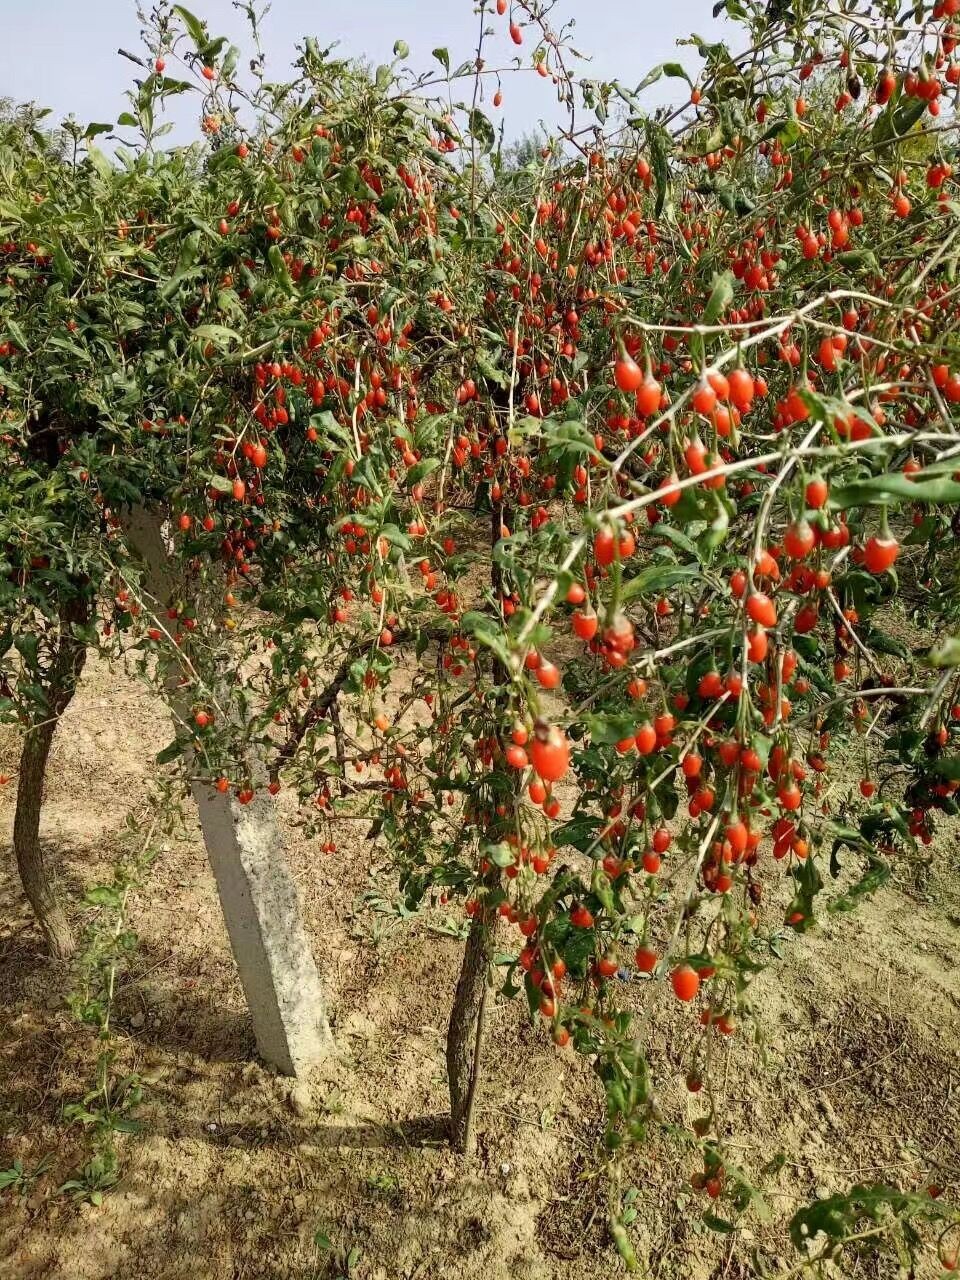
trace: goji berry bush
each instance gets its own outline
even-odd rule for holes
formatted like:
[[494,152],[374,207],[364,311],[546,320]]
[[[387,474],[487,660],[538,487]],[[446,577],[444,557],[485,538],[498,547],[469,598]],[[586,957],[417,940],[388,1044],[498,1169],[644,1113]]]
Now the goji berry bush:
[[[249,801],[263,761],[270,790],[292,789],[326,853],[336,854],[338,819],[366,817],[391,854],[408,909],[435,898],[463,903],[470,931],[448,1047],[455,1141],[470,1145],[476,1064],[470,1051],[489,988],[527,999],[534,1023],[592,1061],[605,1093],[610,1158],[660,1120],[647,1052],[660,991],[691,1007],[689,1053],[675,1067],[704,1099],[694,1184],[736,1212],[752,1193],[728,1159],[710,1073],[722,1039],[752,1029],[751,988],[779,929],[809,930],[820,910],[851,910],[902,864],[921,861],[960,784],[957,538],[960,518],[956,143],[956,3],[721,2],[737,34],[728,44],[692,38],[701,73],[664,63],[635,85],[587,79],[543,0],[481,0],[479,48],[460,68],[439,48],[436,75],[409,72],[401,41],[394,62],[369,73],[306,40],[290,84],[268,79],[253,26],[250,64],[181,5],[157,5],[127,110],[115,124],[52,135],[21,119],[4,127],[0,149],[0,384],[5,716],[26,726],[54,722],[71,675],[63,641],[138,661],[147,679],[186,692],[193,708],[164,757]],[[556,93],[566,122],[512,163],[493,124],[515,69],[534,69]],[[182,593],[160,601],[147,593],[123,520],[132,505],[168,518]],[[809,1218],[834,1241],[889,1205],[905,1218],[945,1215],[944,1265],[957,1251],[948,1213],[932,1199],[857,1196]],[[198,141],[168,149],[162,121],[166,100],[191,94],[202,103]],[[485,49],[507,27],[517,66],[488,64]],[[653,109],[653,85],[681,84],[683,106]],[[923,646],[904,644],[892,620],[906,613],[923,627]],[[827,888],[842,859],[857,870],[841,892]],[[614,1235],[629,1265],[632,1247],[615,1212]],[[95,142],[112,127],[119,141],[109,156]]]

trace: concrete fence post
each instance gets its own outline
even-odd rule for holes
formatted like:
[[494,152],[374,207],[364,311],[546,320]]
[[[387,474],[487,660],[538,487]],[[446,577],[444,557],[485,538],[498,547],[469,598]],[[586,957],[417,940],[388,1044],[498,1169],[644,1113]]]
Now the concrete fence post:
[[[209,783],[193,782],[192,791],[232,950],[252,1018],[259,1054],[285,1074],[303,1078],[332,1050],[325,994],[302,919],[296,885],[287,866],[273,798],[262,787],[250,803],[242,806],[230,793],[220,793]],[[180,594],[162,514],[136,507],[124,522],[129,547],[142,559],[144,589],[160,607]],[[190,721],[189,700],[171,680],[167,693],[178,719]]]

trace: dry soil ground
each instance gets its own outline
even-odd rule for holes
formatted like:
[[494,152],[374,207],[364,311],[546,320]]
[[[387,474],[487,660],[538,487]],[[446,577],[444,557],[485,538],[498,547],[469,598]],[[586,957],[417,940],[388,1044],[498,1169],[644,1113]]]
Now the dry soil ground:
[[[255,1063],[252,1038],[201,843],[192,825],[157,861],[132,911],[141,943],[118,997],[119,1062],[148,1080],[143,1134],[122,1140],[121,1181],[98,1209],[57,1192],[85,1157],[84,1134],[62,1123],[61,1109],[88,1088],[96,1052],[94,1037],[63,1008],[63,977],[45,961],[6,857],[0,865],[0,1170],[19,1157],[29,1171],[45,1156],[51,1165],[26,1191],[0,1196],[0,1275],[15,1280],[310,1280],[342,1273],[349,1252],[356,1280],[606,1278],[623,1273],[604,1226],[606,1180],[595,1154],[603,1102],[590,1068],[527,1026],[519,1003],[495,1007],[480,1105],[478,1158],[465,1166],[437,1141],[445,1100],[443,1035],[460,953],[439,909],[404,923],[375,902],[390,893],[379,850],[352,828],[332,856],[290,827],[289,849],[320,964],[330,983],[341,1059],[304,1097]],[[702,1226],[702,1202],[683,1189],[693,1161],[674,1138],[658,1137],[627,1161],[625,1179],[641,1189],[633,1237],[651,1280],[731,1280],[752,1275],[753,1246],[792,1257],[784,1229],[792,1209],[814,1194],[841,1190],[864,1178],[921,1188],[934,1178],[956,1194],[960,1178],[960,1017],[960,847],[955,823],[943,829],[929,880],[902,878],[850,916],[833,916],[817,933],[785,942],[785,958],[757,986],[766,1052],[738,1037],[724,1047],[728,1127],[742,1167],[755,1174],[779,1152],[783,1168],[764,1179],[770,1221],[748,1216],[735,1236],[718,1236]],[[139,685],[91,661],[83,686],[57,736],[44,815],[44,836],[56,848],[71,895],[109,876],[124,814],[137,811],[170,727],[160,704]],[[662,1003],[652,1031],[667,1117],[690,1120],[699,1108],[669,1064],[684,1052],[693,1018]],[[878,1279],[897,1276],[893,1263],[850,1257],[833,1274]],[[2,819],[9,831],[12,796],[4,796]],[[929,1256],[918,1275],[939,1274]],[[13,764],[12,738],[0,763]]]

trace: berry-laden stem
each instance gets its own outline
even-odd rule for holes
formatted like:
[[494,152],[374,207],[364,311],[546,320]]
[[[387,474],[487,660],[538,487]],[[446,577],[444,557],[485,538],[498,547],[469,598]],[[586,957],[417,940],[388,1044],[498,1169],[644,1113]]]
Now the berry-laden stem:
[[77,597],[66,603],[60,613],[60,633],[45,681],[48,693],[48,713],[42,721],[32,726],[25,735],[20,762],[13,840],[14,850],[22,884],[53,957],[60,960],[66,959],[74,952],[75,944],[39,834],[42,798],[47,761],[58,723],[73,697],[86,660],[86,644],[74,634],[74,626],[81,627],[88,621],[90,605],[84,597]]

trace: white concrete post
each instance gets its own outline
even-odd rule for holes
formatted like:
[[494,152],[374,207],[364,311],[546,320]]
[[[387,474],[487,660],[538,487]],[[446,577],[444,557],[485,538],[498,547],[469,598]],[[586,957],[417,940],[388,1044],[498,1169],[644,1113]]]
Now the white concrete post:
[[296,886],[285,861],[273,800],[262,788],[247,806],[201,783],[194,783],[192,789],[232,948],[251,1015],[260,1055],[285,1074],[304,1078],[328,1053],[333,1046],[326,1015],[326,999],[302,919]]
[[[285,1074],[304,1078],[333,1048],[326,1012],[327,1001],[303,922],[295,883],[286,864],[273,798],[261,787],[248,806],[204,783],[194,782],[192,790],[234,957],[252,1018],[259,1054]],[[144,588],[163,606],[179,592],[161,516],[137,507],[125,522],[128,542],[145,566]],[[190,709],[184,696],[171,684],[167,693],[178,717],[189,722]]]

